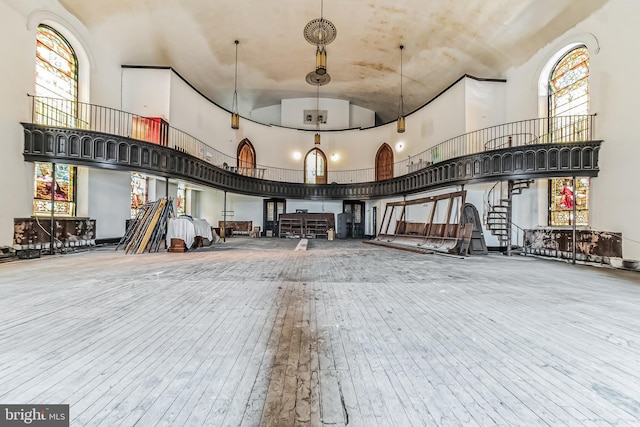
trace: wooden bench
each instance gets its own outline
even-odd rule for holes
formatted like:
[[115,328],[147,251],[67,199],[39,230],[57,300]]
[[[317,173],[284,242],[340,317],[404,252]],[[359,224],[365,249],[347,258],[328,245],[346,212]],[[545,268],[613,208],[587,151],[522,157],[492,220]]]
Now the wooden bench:
[[[240,234],[249,235],[253,229],[253,225],[252,221],[231,221],[227,220],[226,225],[227,229],[232,229],[234,234]],[[219,221],[218,226],[221,230],[224,228],[224,221]]]

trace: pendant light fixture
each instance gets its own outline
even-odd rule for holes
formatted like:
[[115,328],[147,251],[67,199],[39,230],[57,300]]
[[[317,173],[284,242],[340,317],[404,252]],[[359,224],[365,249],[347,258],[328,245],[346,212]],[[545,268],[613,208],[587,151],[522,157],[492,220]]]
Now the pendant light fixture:
[[237,81],[238,59],[238,47],[239,41],[235,40],[234,42],[236,46],[235,57],[235,70],[234,91],[232,104],[231,127],[233,129],[239,129],[239,116],[238,111],[237,88]]
[[397,127],[397,133],[405,133],[405,121],[403,103],[403,68],[402,53],[404,46],[400,44],[400,51],[401,55],[400,60],[400,96],[398,112]]
[[315,146],[319,146],[321,137],[320,138],[319,129],[320,122],[319,115],[319,91],[320,85],[318,82],[317,86],[316,107],[316,133],[314,137],[314,144]]
[[320,75],[322,75],[326,74],[327,70],[327,56],[326,51],[324,46],[319,46],[317,47],[316,58],[316,73]]
[[337,32],[335,25],[331,22],[323,18],[323,1],[321,0],[321,18],[310,21],[304,28],[304,38],[310,43],[316,45],[316,59],[315,74],[322,76],[327,73],[327,56],[326,45],[331,43],[336,38]]

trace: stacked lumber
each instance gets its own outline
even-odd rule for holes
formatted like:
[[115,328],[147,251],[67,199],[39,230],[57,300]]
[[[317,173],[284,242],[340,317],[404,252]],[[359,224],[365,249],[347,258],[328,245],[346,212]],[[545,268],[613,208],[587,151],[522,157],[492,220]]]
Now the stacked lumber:
[[140,254],[146,251],[151,252],[158,252],[160,246],[164,239],[169,218],[174,216],[173,209],[173,204],[171,198],[165,198],[143,205],[135,219],[131,221],[127,230],[115,250],[123,247],[128,255],[129,253]]

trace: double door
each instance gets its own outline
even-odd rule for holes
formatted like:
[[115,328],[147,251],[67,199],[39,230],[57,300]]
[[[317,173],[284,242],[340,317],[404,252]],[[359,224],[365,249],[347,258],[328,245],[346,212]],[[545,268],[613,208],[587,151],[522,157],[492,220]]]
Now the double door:
[[361,201],[343,201],[343,213],[346,218],[345,231],[345,237],[347,238],[360,239],[364,237],[365,223],[365,203]]
[[270,235],[277,238],[279,235],[278,219],[280,214],[285,213],[286,207],[286,199],[264,199],[263,220],[263,231],[262,235],[266,236]]

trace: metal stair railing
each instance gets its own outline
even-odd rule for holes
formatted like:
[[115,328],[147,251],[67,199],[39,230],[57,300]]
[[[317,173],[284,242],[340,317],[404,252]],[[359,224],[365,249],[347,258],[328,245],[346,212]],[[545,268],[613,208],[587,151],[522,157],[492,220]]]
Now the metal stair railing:
[[[511,246],[513,228],[516,228],[516,246],[524,248],[524,230],[510,220],[511,216],[511,196],[520,194],[532,184],[535,180],[521,180],[514,181],[512,185],[507,185],[507,193],[511,192],[504,198],[504,181],[496,182],[493,187],[489,190],[485,204],[485,210],[484,219],[485,225],[492,235],[496,236],[501,246]],[[520,231],[522,234],[522,245],[520,245]]]

